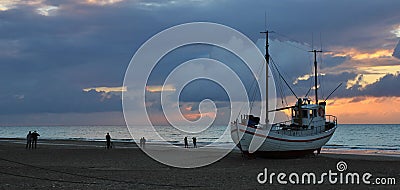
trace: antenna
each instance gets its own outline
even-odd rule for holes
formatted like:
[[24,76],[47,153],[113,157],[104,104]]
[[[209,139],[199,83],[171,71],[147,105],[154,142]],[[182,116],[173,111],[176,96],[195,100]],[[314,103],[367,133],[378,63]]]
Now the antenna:
[[314,46],[314,40],[313,36],[314,36],[312,31],[312,38],[311,45],[311,49],[314,50],[313,44]]
[[322,33],[320,31],[320,51],[322,51]]
[[268,69],[270,56],[269,53],[269,41],[268,39],[269,35],[269,31],[267,30],[264,31],[259,33],[264,34],[265,34],[266,39],[265,46],[265,60],[266,78],[265,82],[266,88],[266,116],[265,121],[266,119],[266,124],[270,123],[269,122],[268,115]]
[[317,50],[313,49],[315,50],[308,51],[314,53],[314,63],[315,79],[315,94],[316,104],[318,104],[318,79],[317,64],[317,53],[323,52],[321,50]]
[[265,78],[266,84],[265,83],[266,87],[266,116],[265,121],[266,119],[266,124],[270,123],[269,122],[268,115],[268,73],[270,57],[269,52],[269,33],[273,33],[273,31],[269,31],[266,29],[267,27],[266,22],[266,13],[265,11],[265,30],[262,32],[259,33],[264,34],[265,34],[266,39],[265,44],[265,60],[266,80]]
[[265,10],[265,26],[264,31],[267,31],[267,12]]

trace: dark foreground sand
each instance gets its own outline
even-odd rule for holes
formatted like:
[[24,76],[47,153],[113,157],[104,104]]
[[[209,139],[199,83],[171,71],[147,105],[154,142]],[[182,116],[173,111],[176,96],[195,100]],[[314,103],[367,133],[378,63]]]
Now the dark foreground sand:
[[[303,189],[364,189],[368,188],[400,189],[400,157],[362,156],[352,155],[322,154],[317,157],[290,159],[243,158],[240,153],[231,153],[221,160],[213,164],[204,167],[193,169],[182,169],[166,166],[151,159],[133,144],[123,143],[115,144],[116,148],[111,150],[106,150],[101,146],[105,143],[97,142],[53,141],[41,141],[37,150],[26,150],[22,140],[0,140],[0,189],[286,189],[290,188]],[[305,172],[312,172],[319,175],[330,170],[337,173],[336,164],[340,161],[345,161],[348,167],[346,172],[356,172],[360,173],[369,172],[375,177],[395,177],[397,185],[357,185],[341,184],[332,185],[326,180],[325,184],[315,185],[280,185],[276,181],[272,184],[259,184],[256,176],[266,168],[271,172],[284,172],[288,174],[294,172],[301,174]]]

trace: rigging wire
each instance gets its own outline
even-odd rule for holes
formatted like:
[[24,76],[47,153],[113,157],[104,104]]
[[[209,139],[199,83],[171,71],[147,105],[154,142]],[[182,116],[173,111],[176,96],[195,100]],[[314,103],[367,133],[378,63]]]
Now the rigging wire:
[[282,81],[280,77],[281,77],[278,72],[278,70],[276,64],[272,61],[271,60],[272,69],[270,69],[274,72],[272,72],[274,76],[280,80],[276,80],[276,86],[280,95],[281,100],[282,104],[283,107],[286,104],[284,103],[285,101],[287,106],[287,103],[285,95],[283,86]]
[[[280,77],[285,83],[292,93],[296,98],[297,100],[298,98],[298,96],[296,94],[285,79],[281,74],[279,70],[277,70],[278,73]],[[274,65],[276,63],[274,61],[271,57],[271,61]]]
[[[263,64],[262,63],[259,67],[257,75],[259,75],[254,77],[256,77],[252,82],[250,86],[249,92],[251,93],[254,86],[254,94],[256,90],[255,85],[257,81],[257,77],[258,79],[259,77],[260,76],[263,69],[263,65],[265,64],[267,63],[265,63]],[[246,104],[243,104],[240,109],[236,118],[238,118],[242,111],[245,105]],[[253,105],[250,105],[250,111],[251,113],[252,106]],[[252,104],[253,100],[252,102],[250,97],[250,102],[251,102],[250,104]]]
[[[257,86],[255,86],[253,92],[253,93],[250,100],[250,113],[253,107],[256,95],[256,89],[255,87]],[[257,78],[259,79],[261,75],[261,73],[264,69],[264,65],[267,65],[265,64],[260,64],[262,65],[260,69],[259,70]],[[255,83],[256,79],[252,82]],[[268,75],[268,73],[265,74]]]

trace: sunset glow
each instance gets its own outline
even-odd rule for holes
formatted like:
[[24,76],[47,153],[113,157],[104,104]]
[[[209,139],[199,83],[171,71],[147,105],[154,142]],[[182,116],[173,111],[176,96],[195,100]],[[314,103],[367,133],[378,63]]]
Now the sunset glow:
[[379,49],[371,51],[363,51],[353,48],[339,48],[333,52],[328,52],[324,54],[331,55],[334,57],[349,57],[354,60],[374,59],[375,58],[384,58],[391,57],[393,53],[393,49]]
[[327,114],[335,115],[339,118],[339,122],[345,124],[368,123],[372,124],[377,123],[387,124],[394,123],[399,123],[400,121],[399,117],[400,113],[400,97],[356,97],[354,98],[343,98],[335,100],[328,100]]
[[184,117],[189,120],[191,121],[195,121],[203,117],[207,117],[212,118],[214,119],[216,116],[215,112],[208,112],[206,113],[196,113],[184,114]]
[[155,85],[157,86],[146,86],[146,91],[153,93],[159,92],[163,92],[163,91],[167,92],[171,92],[176,91],[175,87],[171,85],[159,86]]

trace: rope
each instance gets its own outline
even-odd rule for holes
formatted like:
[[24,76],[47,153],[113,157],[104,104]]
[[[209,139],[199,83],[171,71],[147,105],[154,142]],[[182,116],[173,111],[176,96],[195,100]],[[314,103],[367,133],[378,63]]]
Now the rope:
[[[193,187],[205,187],[203,186],[185,185],[181,185],[173,184],[175,185],[161,184],[149,183],[137,182],[121,180],[112,179],[99,177],[85,175],[73,173],[51,169],[41,167],[16,161],[10,160],[3,158],[0,157],[0,160],[25,166],[53,172],[64,174],[81,177],[90,178],[99,180],[115,182],[120,183],[124,183],[136,185],[148,185],[152,186],[169,187],[184,187],[182,188],[188,187],[192,188]],[[71,183],[82,183],[82,182],[59,180],[47,178],[43,178],[28,176],[21,175],[8,173],[6,172],[0,172],[1,173],[8,175],[12,175],[18,177],[23,177],[36,179],[52,181],[66,182]],[[98,183],[93,183],[96,184]]]
[[5,172],[0,171],[0,174],[8,175],[18,177],[29,178],[34,179],[47,181],[60,182],[68,183],[81,184],[94,184],[98,185],[98,183],[93,183],[80,181],[76,181],[60,180],[47,178],[43,178],[31,176],[16,174]]

